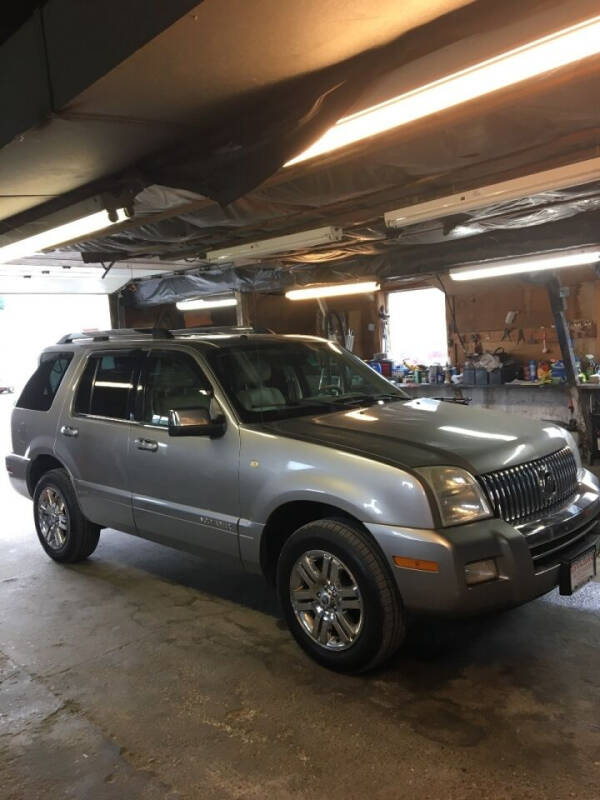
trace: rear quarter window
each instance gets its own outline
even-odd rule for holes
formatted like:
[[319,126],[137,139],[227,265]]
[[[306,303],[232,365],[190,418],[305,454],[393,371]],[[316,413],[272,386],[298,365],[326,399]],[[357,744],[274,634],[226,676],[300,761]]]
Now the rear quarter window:
[[73,357],[73,353],[43,353],[38,367],[26,384],[16,404],[17,408],[40,411],[48,411],[51,407],[54,399],[69,365]]

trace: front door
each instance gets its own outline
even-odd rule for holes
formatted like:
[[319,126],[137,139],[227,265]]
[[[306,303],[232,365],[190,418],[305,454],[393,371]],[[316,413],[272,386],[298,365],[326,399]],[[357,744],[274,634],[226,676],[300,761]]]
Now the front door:
[[141,536],[193,551],[211,551],[239,558],[237,527],[239,515],[239,432],[236,424],[226,411],[227,423],[225,435],[212,439],[206,436],[170,437],[168,431],[169,411],[205,407],[214,411],[213,389],[194,353],[175,349],[150,350],[145,357],[137,393],[136,421],[131,427],[129,449],[129,471],[133,496],[134,517],[137,530]]

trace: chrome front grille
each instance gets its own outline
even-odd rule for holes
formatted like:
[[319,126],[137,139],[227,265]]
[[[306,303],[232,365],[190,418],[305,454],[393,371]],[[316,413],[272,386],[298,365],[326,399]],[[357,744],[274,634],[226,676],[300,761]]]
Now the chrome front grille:
[[577,465],[571,449],[566,447],[560,451],[536,460],[479,476],[479,480],[483,487],[490,502],[495,515],[512,524],[517,524],[536,515],[543,514],[560,505],[565,503],[575,494],[577,487]]

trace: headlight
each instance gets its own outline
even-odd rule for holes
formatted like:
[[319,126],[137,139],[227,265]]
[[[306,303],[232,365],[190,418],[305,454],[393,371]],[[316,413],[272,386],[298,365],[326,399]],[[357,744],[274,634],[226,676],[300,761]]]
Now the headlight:
[[433,491],[440,514],[443,526],[451,526],[491,517],[492,513],[482,489],[474,477],[467,471],[454,467],[428,467],[415,470],[427,483]]

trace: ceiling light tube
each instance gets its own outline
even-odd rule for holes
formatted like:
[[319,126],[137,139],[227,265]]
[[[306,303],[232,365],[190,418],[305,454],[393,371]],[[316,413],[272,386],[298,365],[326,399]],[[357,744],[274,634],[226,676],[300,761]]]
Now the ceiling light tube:
[[313,287],[290,290],[285,293],[286,298],[292,300],[315,299],[376,292],[380,287],[376,281],[367,281],[349,284],[342,284],[318,287]]
[[600,157],[579,162],[470,190],[391,211],[384,213],[386,226],[393,228],[401,228],[414,224],[455,214],[465,213],[498,203],[511,201],[535,195],[543,192],[581,185],[600,179]]
[[115,210],[111,219],[108,211],[102,210],[90,214],[0,247],[0,263],[6,263],[35,254],[47,249],[97,232],[127,219],[128,215],[123,207]]
[[326,153],[482,96],[600,53],[600,15],[559,31],[423,86],[382,103],[341,119],[308,149],[286,163],[286,167]]
[[177,302],[176,306],[179,311],[204,310],[227,307],[232,307],[237,305],[237,300],[234,296],[230,298],[206,298],[208,299],[196,298]]
[[[91,278],[95,279],[100,277],[104,274],[105,269],[98,267],[93,267],[83,266],[80,268],[72,268],[67,271],[55,266],[46,267],[8,264],[0,266],[0,277],[4,277],[13,278],[25,276],[48,279],[82,278],[86,279]],[[116,268],[110,272],[117,272]]]
[[226,263],[245,258],[254,258],[285,253],[340,241],[342,238],[343,232],[341,228],[327,226],[297,233],[211,251],[206,252],[206,260],[210,263]]
[[544,254],[527,258],[492,262],[469,267],[456,268],[449,271],[449,275],[453,280],[462,281],[486,278],[507,276],[516,274],[583,266],[593,264],[600,260],[600,249]]

